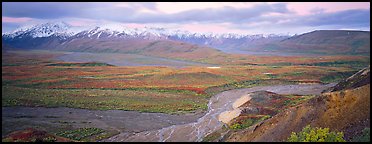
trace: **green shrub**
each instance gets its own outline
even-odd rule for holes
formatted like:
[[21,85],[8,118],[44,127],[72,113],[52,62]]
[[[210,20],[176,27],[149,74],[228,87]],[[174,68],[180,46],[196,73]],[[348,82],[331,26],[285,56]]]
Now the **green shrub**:
[[334,61],[330,62],[321,62],[309,64],[303,64],[305,65],[318,66],[322,66],[339,67],[347,67],[358,68],[362,68],[368,66],[370,62],[368,61]]
[[55,142],[56,140],[56,138],[54,137],[50,137],[52,136],[44,138],[43,137],[42,142]]
[[95,128],[80,128],[80,129],[64,131],[57,133],[55,134],[62,137],[65,137],[71,139],[80,141],[81,140],[90,136],[98,134],[105,132],[103,129]]
[[291,99],[285,100],[283,104],[286,106],[295,106],[304,102],[311,99],[312,98],[316,96],[314,95],[300,96],[296,96],[290,95],[285,97],[289,98],[298,97],[295,99]]
[[220,138],[221,137],[221,133],[216,132],[212,132],[214,133],[209,134],[203,138],[202,142],[211,142]]
[[266,115],[258,119],[252,119],[250,118],[245,120],[240,123],[236,123],[231,125],[230,128],[231,129],[235,130],[244,129],[249,127],[257,123],[267,119],[271,117],[270,115]]
[[230,126],[230,129],[235,129],[233,130],[242,129],[249,127],[255,123],[255,120],[251,119],[247,119],[245,120],[241,123],[236,123]]
[[358,71],[349,71],[345,72],[336,72],[330,73],[320,78],[321,82],[325,83],[329,83],[342,80],[343,79],[347,78],[356,73]]
[[352,139],[353,142],[370,142],[370,128],[365,128],[362,133],[362,134],[357,136]]
[[292,142],[345,142],[345,140],[343,138],[343,132],[329,132],[329,128],[321,128],[315,127],[317,128],[311,128],[310,125],[305,126],[302,131],[298,133],[292,132],[291,136],[289,137],[287,141]]

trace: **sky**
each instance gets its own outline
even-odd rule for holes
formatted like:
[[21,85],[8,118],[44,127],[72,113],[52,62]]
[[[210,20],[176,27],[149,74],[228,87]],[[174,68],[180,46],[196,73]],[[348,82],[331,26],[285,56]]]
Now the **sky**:
[[227,33],[250,34],[299,34],[309,32],[315,30],[361,30],[370,31],[370,2],[230,2],[128,2],[116,2],[112,3],[96,2],[2,2],[2,33],[13,31],[18,28],[24,26],[48,22],[58,22],[62,21],[74,26],[83,26],[100,25],[110,23],[116,23],[130,28],[153,27],[157,27],[203,33]]

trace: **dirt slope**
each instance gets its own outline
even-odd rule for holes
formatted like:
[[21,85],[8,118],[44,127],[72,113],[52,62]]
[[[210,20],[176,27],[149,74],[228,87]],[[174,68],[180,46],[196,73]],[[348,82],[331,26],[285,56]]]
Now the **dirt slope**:
[[[355,136],[360,134],[365,127],[370,127],[370,84],[366,82],[365,78],[369,78],[369,67],[362,70],[355,75],[351,77],[325,92],[320,96],[314,98],[303,104],[288,109],[261,123],[244,130],[235,132],[223,140],[226,141],[285,141],[290,136],[291,132],[299,132],[304,127],[309,124],[313,127],[328,127],[332,130],[344,132],[344,139],[349,140]],[[355,85],[342,87],[339,85]],[[336,89],[338,91],[332,91]]]

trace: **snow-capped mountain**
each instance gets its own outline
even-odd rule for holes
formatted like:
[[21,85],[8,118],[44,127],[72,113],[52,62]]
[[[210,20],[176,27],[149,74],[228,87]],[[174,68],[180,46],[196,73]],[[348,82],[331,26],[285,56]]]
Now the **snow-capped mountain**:
[[60,23],[48,23],[40,24],[30,27],[31,26],[26,27],[22,27],[18,29],[17,29],[13,32],[5,35],[13,38],[16,37],[25,37],[29,36],[34,38],[39,37],[48,37],[54,35],[68,36],[73,34],[71,27],[69,24],[62,22],[58,22]]
[[261,38],[276,37],[280,35],[246,35],[230,33],[223,34],[205,33],[194,33],[186,31],[178,30],[172,30],[164,28],[153,27],[135,28],[128,28],[123,25],[115,24],[107,24],[99,26],[83,27],[71,26],[70,24],[63,22],[49,22],[47,23],[39,24],[32,26],[22,27],[10,33],[5,33],[2,35],[14,38],[15,37],[24,35],[31,36],[34,38],[39,37],[48,37],[54,35],[72,36],[83,33],[87,34],[88,37],[97,33],[111,33],[110,37],[111,36],[123,35],[136,36],[151,35],[159,37],[178,37],[179,39],[192,37],[195,38],[209,38],[232,39],[239,39],[248,37],[253,39],[256,38]]
[[[25,49],[51,49],[69,51],[108,52],[135,53],[144,54],[154,54],[158,56],[166,54],[166,57],[172,56],[176,53],[185,53],[192,52],[203,49],[212,53],[219,53],[220,51],[229,53],[262,52],[288,52],[299,53],[303,52],[314,53],[324,53],[325,48],[332,53],[348,53],[363,54],[369,51],[369,32],[360,32],[336,30],[320,31],[316,31],[295,36],[273,34],[269,35],[258,34],[254,35],[248,35],[229,33],[224,34],[210,33],[195,33],[187,31],[151,27],[137,28],[129,28],[119,24],[107,24],[98,26],[80,27],[72,26],[63,22],[54,23],[50,22],[42,24],[20,28],[10,33],[6,33],[2,35],[3,47]],[[192,53],[187,56],[194,56]]]
[[[195,33],[187,31],[166,29],[166,28],[149,27],[139,28],[129,28],[119,24],[106,24],[98,26],[80,27],[72,26],[64,22],[47,22],[49,23],[38,24],[33,26],[23,27],[16,30],[10,33],[2,34],[3,40],[13,43],[16,42],[25,41],[32,39],[42,40],[44,42],[49,41],[53,38],[58,40],[59,43],[64,43],[76,39],[111,39],[115,40],[126,39],[163,40],[169,40],[180,41],[194,44],[216,48],[222,51],[237,48],[242,48],[274,41],[282,40],[289,37],[288,35],[246,35],[230,33],[223,34],[209,33]],[[20,48],[21,44],[15,44]]]

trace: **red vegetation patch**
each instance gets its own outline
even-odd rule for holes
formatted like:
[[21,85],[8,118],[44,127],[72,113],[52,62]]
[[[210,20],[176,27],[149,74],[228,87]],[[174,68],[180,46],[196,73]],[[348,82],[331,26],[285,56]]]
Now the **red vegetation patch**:
[[49,135],[46,131],[36,130],[32,128],[28,128],[28,129],[17,131],[15,131],[9,134],[2,139],[3,142],[72,142],[73,140],[57,136],[50,134]]
[[205,88],[201,88],[189,87],[174,87],[176,88],[172,88],[170,89],[183,90],[187,90],[196,92],[198,94],[206,94],[205,90],[204,92]]

